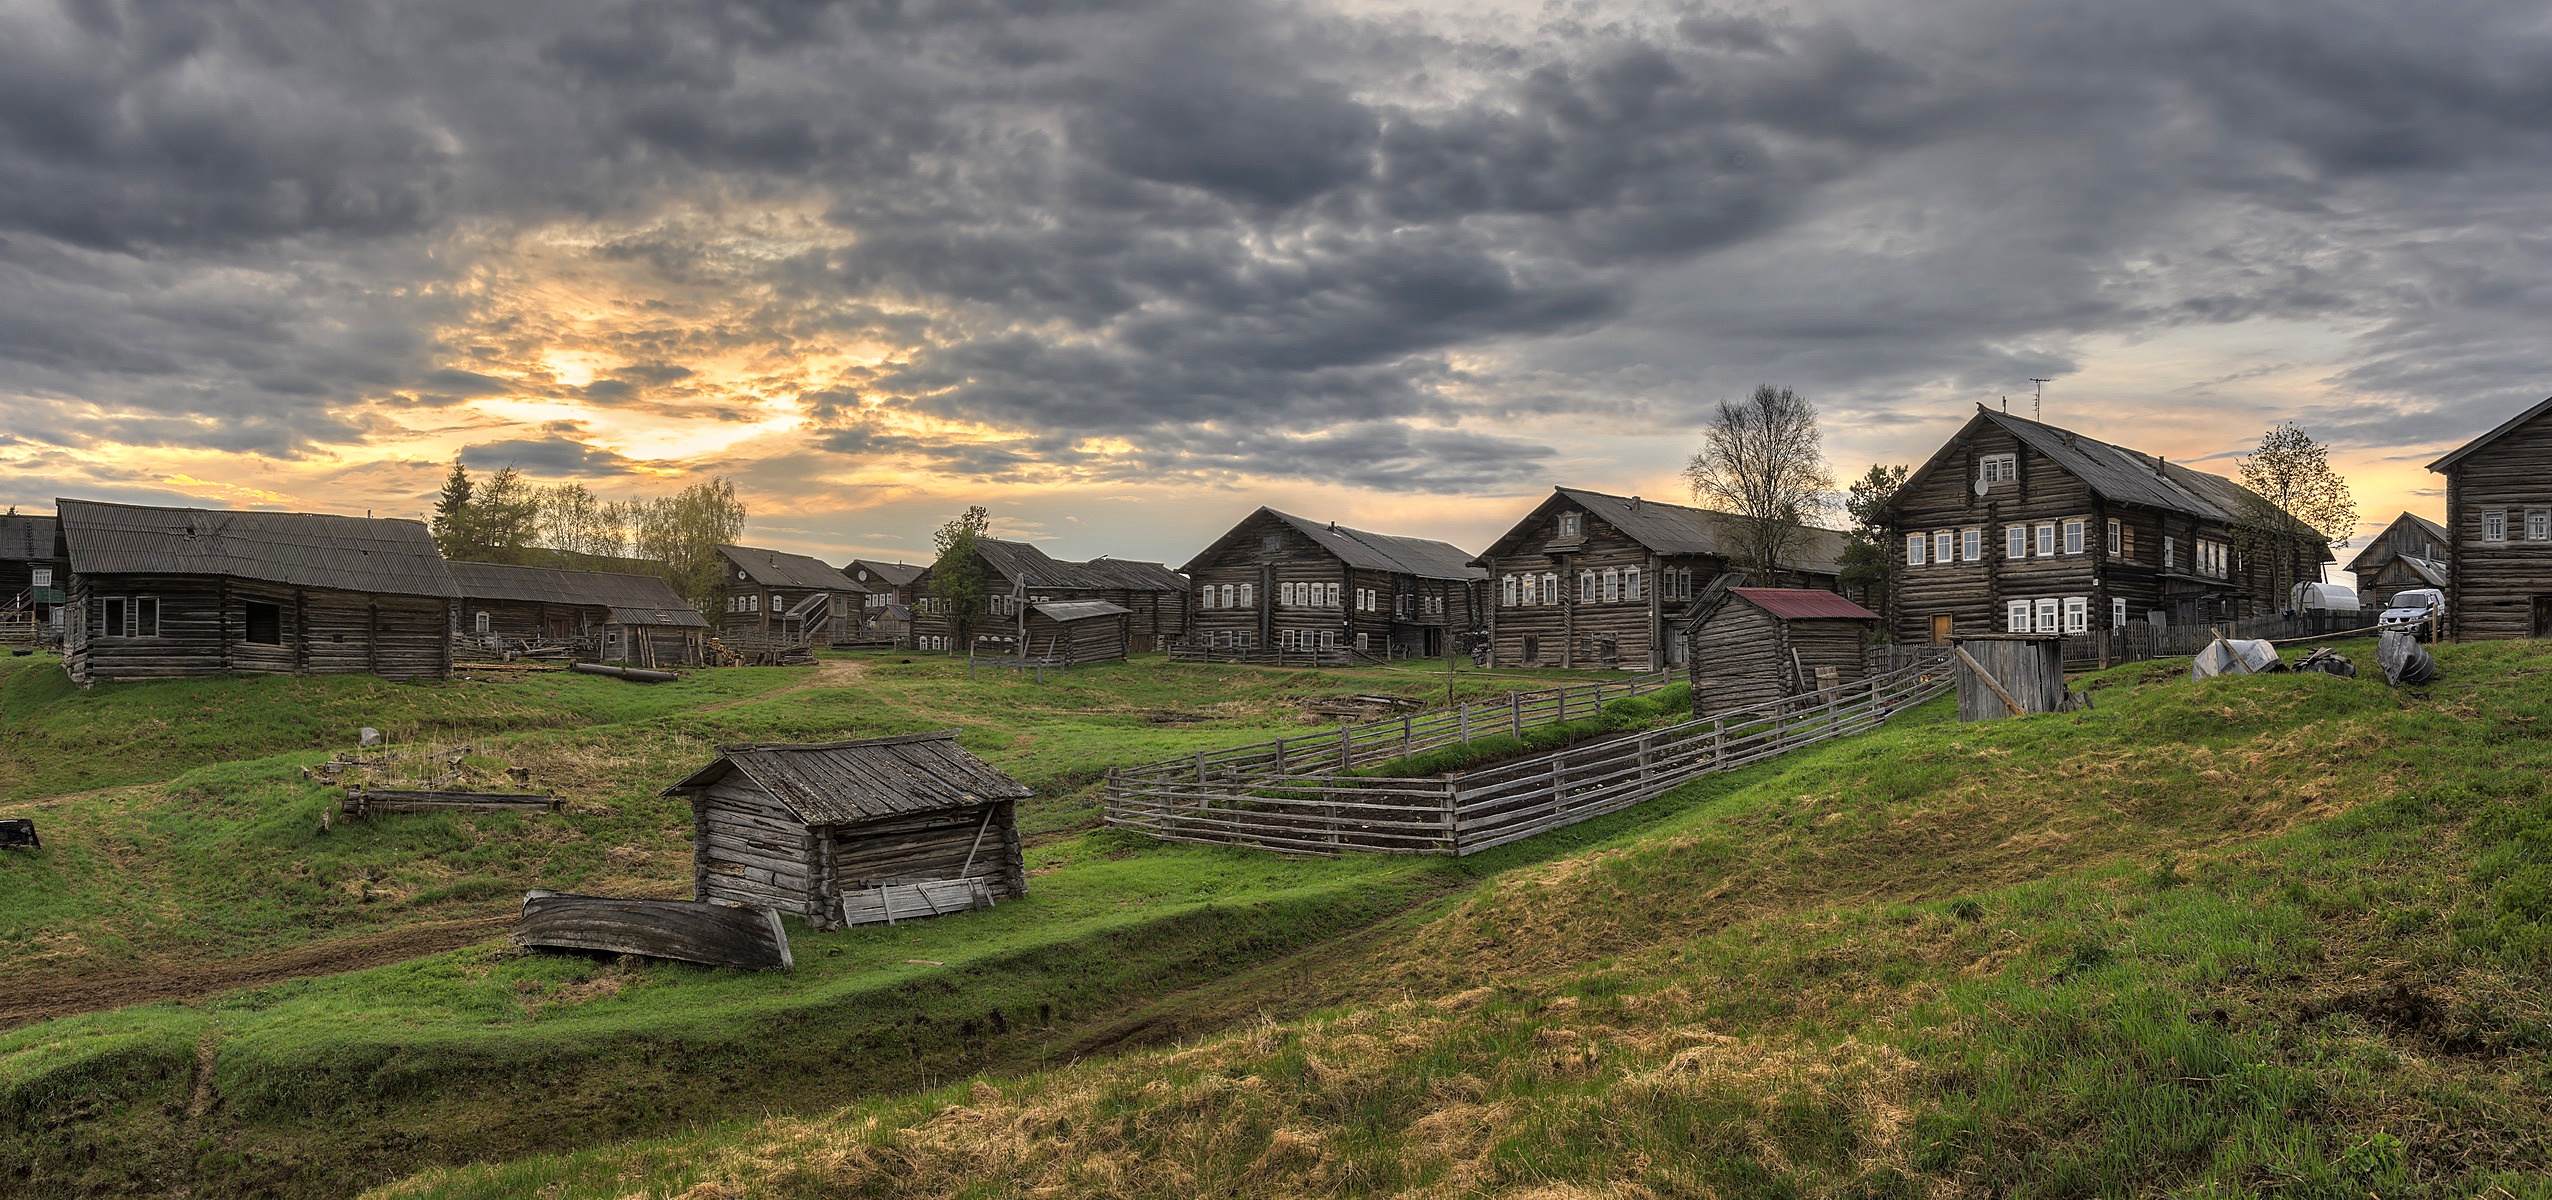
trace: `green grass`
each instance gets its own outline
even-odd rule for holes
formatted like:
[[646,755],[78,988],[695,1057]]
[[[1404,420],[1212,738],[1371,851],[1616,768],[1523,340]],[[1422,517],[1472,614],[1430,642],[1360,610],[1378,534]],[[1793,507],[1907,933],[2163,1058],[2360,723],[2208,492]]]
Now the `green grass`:
[[2552,801],[2542,781],[2552,762],[2552,659],[2539,644],[2444,647],[2442,682],[2421,692],[2309,674],[2188,683],[2167,666],[2119,668],[2097,679],[2098,710],[1961,727],[1925,717],[1676,797],[1655,820],[1541,865],[1520,864],[1297,971],[1241,977],[1218,1003],[1237,1020],[1193,1045],[1034,1071],[1006,1070],[815,1116],[751,1122],[495,1165],[435,1170],[381,1194],[402,1197],[670,1197],[708,1181],[700,1196],[1210,1195],[2513,1197],[2552,1197],[2552,941]]

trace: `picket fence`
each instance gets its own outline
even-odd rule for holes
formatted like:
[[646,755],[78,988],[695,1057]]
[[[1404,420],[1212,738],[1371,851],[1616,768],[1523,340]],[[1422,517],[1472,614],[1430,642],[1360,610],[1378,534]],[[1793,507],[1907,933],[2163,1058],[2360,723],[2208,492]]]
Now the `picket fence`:
[[1333,769],[1293,770],[1263,757],[1250,760],[1255,770],[1199,764],[1179,771],[1115,772],[1107,788],[1105,823],[1163,839],[1330,855],[1345,850],[1463,856],[1636,805],[1705,775],[1736,769],[1811,744],[1862,732],[1952,687],[1952,674],[1943,660],[1931,659],[1883,675],[1762,706],[1594,742],[1476,771],[1421,778],[1373,777]]

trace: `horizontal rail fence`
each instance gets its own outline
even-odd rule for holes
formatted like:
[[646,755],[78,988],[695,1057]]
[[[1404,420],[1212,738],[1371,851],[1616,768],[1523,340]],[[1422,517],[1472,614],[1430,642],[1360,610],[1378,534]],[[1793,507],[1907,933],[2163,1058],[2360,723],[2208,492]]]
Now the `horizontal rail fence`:
[[1596,716],[1606,702],[1657,692],[1674,680],[1664,671],[1616,681],[1509,694],[1506,698],[1338,727],[1318,732],[1118,769],[1109,784],[1110,795],[1135,781],[1180,778],[1199,783],[1273,775],[1288,776],[1347,771],[1483,736],[1524,731]]
[[2360,632],[2372,637],[2379,614],[2369,610],[2353,613],[2305,613],[2293,617],[2253,618],[2214,623],[2167,626],[2132,623],[2119,628],[2069,636],[2064,639],[2064,661],[2070,666],[2101,663],[2126,663],[2195,655],[2210,645],[2220,631],[2226,637],[2275,641]]
[[1106,823],[1164,839],[1318,853],[1355,850],[1464,856],[1636,805],[1703,776],[1735,769],[1812,744],[1864,731],[1951,688],[1953,674],[1936,658],[1854,683],[1730,713],[1608,739],[1478,771],[1428,778],[1379,778],[1332,772],[1118,776],[1110,781]]

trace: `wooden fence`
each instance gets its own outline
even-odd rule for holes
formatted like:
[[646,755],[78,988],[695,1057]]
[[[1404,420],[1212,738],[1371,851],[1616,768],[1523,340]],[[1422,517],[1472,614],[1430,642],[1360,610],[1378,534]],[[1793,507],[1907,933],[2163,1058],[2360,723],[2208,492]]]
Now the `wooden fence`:
[[1527,730],[1596,716],[1605,702],[1656,692],[1673,682],[1672,674],[1664,671],[1612,681],[1509,694],[1506,698],[1334,728],[1320,732],[1117,769],[1111,776],[1109,794],[1140,781],[1175,777],[1200,782],[1345,771],[1492,734],[1521,734]]
[[2135,622],[2117,629],[2067,636],[2064,640],[2064,660],[2071,668],[2192,656],[2210,645],[2219,632],[2231,638],[2280,640],[2356,632],[2374,637],[2378,613],[2370,609],[2354,613],[2304,613],[2293,617],[2251,618],[2204,625],[2155,626]]
[[1237,845],[1319,854],[1350,850],[1464,856],[1639,804],[1705,775],[1731,770],[1815,743],[1865,731],[1951,687],[1951,672],[1936,659],[1846,685],[1714,717],[1618,736],[1476,771],[1423,778],[1370,777],[1333,770],[1303,771],[1245,770],[1119,773],[1110,778],[1105,822],[1167,840]]

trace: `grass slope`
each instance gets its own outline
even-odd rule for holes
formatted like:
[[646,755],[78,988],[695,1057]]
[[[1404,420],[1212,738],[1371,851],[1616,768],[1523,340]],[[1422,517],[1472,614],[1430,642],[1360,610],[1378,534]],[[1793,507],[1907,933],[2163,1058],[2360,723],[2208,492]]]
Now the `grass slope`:
[[1746,1196],[2552,1196],[2552,934],[2552,800],[2544,792],[2552,660],[2535,644],[2446,647],[2444,682],[2420,693],[2316,675],[2187,682],[2165,667],[2125,667],[2100,679],[2097,711],[1971,726],[1911,725],[1807,754],[1614,844],[1492,878],[1431,919],[1323,965],[1317,1012],[1250,1023],[1182,1047],[1014,1076],[992,1075],[845,1109],[499,1165],[433,1171],[379,1193],[394,1198],[1097,1195]]

